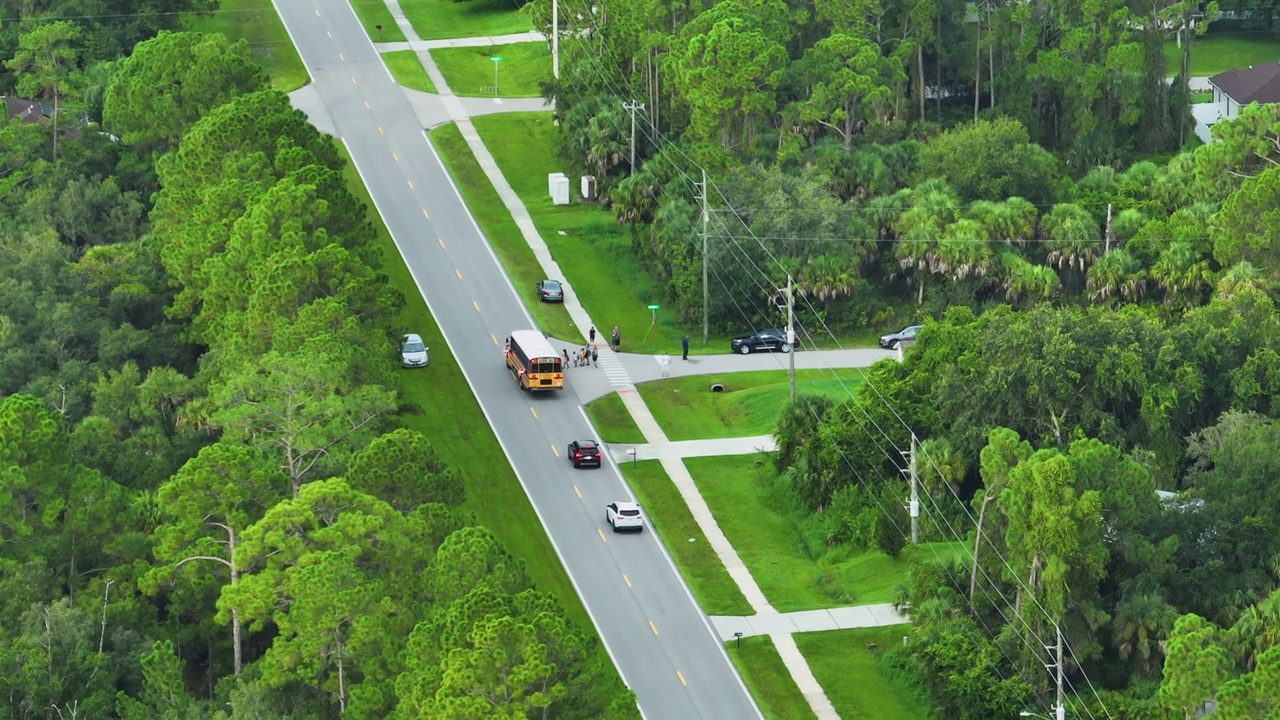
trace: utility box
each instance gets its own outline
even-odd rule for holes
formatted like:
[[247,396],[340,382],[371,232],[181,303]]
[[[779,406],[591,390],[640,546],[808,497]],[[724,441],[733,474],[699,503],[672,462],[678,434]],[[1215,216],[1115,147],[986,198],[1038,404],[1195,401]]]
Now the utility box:
[[596,181],[594,176],[582,176],[580,180],[580,187],[581,197],[586,200],[591,201],[596,200]]
[[553,173],[548,176],[550,197],[555,205],[568,205],[570,202],[570,196],[569,181],[567,177],[564,173]]

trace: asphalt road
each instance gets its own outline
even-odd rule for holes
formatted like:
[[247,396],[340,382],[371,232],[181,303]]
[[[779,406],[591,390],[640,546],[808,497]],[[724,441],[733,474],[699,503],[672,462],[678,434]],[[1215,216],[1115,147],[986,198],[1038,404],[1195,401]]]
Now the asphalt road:
[[520,392],[503,365],[500,343],[513,329],[533,327],[531,318],[430,146],[404,93],[394,84],[346,0],[278,1],[275,6],[311,75],[318,96],[337,134],[346,144],[406,262],[565,565],[625,682],[635,691],[646,720],[745,719],[762,717],[701,610],[653,533],[613,535],[604,521],[607,502],[632,497],[614,466],[574,472],[564,456],[569,440],[593,434],[572,391],[537,397]]

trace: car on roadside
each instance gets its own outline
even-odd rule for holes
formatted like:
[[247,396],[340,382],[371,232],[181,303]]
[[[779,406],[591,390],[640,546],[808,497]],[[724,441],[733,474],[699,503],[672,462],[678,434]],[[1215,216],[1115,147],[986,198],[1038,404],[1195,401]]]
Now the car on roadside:
[[792,349],[791,344],[787,342],[787,336],[785,331],[777,328],[766,328],[750,335],[736,337],[731,340],[731,352],[746,355],[756,351],[780,351],[788,354]]
[[900,342],[907,341],[914,341],[918,333],[924,326],[918,324],[907,326],[896,332],[884,335],[879,338],[879,343],[880,347],[892,350],[896,350]]
[[630,501],[617,501],[606,505],[606,520],[611,526],[615,533],[625,530],[634,530],[641,533],[644,528],[644,517],[638,504]]
[[403,336],[400,351],[402,366],[406,368],[427,367],[429,363],[428,349],[419,335],[415,334],[407,334]]
[[602,451],[599,445],[593,440],[576,440],[568,444],[568,456],[574,468],[580,468],[585,466],[602,467]]
[[549,303],[564,302],[564,290],[561,282],[554,280],[546,279],[538,281],[536,285],[536,291],[541,302]]

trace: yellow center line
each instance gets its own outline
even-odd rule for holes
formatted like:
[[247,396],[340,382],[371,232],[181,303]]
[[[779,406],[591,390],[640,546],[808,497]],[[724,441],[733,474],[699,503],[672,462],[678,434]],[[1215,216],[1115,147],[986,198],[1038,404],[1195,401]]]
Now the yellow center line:
[[406,182],[408,183],[408,185],[411,190],[414,189],[414,186],[411,180],[410,180]]
[[315,9],[314,11],[316,16],[319,17],[320,15],[320,13],[318,9]]
[[393,153],[393,160],[397,162],[399,162],[398,154],[394,152]]
[[[559,457],[558,448],[553,444],[551,445],[553,452],[553,454],[557,457]],[[576,490],[576,485],[575,488]]]
[[424,209],[422,209],[422,213],[423,213],[425,219],[430,219],[428,212]]
[[498,340],[495,335],[491,334],[491,338],[496,346],[499,344]]
[[341,53],[339,53],[339,55],[340,61],[345,62],[345,58],[343,54]]
[[353,85],[357,85],[358,83],[355,76],[351,76],[351,80]]
[[576,494],[580,499],[583,497],[581,492],[577,486],[574,486],[574,490]]
[[327,35],[329,39],[332,39],[332,34],[330,31],[326,31]]
[[628,576],[624,573],[623,578],[629,588],[633,588],[632,582],[630,581]]
[[460,271],[461,270],[455,269],[455,273],[457,276],[460,281],[462,278]]
[[385,131],[380,125],[378,128],[380,135],[385,135]]
[[364,100],[363,103],[366,109],[371,109],[371,104],[368,100]]
[[688,684],[686,680],[681,671],[677,670],[677,674],[679,678],[683,685],[687,686]]
[[535,419],[538,418],[536,411],[533,407],[529,407],[532,414]]
[[598,528],[597,527],[597,531],[600,537],[600,538],[603,542],[607,542],[607,540],[604,535],[602,530]]
[[656,626],[652,620],[651,621],[650,619],[649,624],[655,636],[659,634],[657,629]]
[[480,312],[480,309],[478,305],[478,302],[473,301],[473,305],[477,312]]
[[[442,238],[438,238],[438,241],[441,247],[445,249],[446,246]],[[495,338],[495,342],[496,344],[496,340]]]

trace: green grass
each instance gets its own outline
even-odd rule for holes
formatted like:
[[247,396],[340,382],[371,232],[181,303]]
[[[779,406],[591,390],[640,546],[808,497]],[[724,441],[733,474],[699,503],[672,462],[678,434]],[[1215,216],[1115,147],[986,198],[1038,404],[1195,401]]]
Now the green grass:
[[[664,309],[658,312],[657,341],[644,341],[651,324],[650,304],[671,307],[665,293],[638,264],[627,229],[618,226],[610,212],[599,205],[577,201],[577,177],[571,178],[572,205],[553,206],[547,191],[548,173],[570,170],[556,152],[557,132],[550,112],[495,114],[473,118],[473,123],[510,184],[525,204],[535,224],[587,312],[607,334],[615,324],[621,328],[624,351],[677,347],[683,334],[696,337],[691,328],[681,328]],[[719,342],[720,353],[728,342]]]
[[[812,671],[839,716],[847,720],[928,720],[933,717],[919,691],[889,671],[881,654],[891,648],[900,647],[905,625],[797,634],[794,638]],[[872,642],[879,646],[876,650],[868,649]]]
[[533,29],[532,23],[527,16],[519,12],[510,0],[471,0],[464,2],[452,0],[401,0],[400,4],[406,16],[422,40],[501,35],[527,32]]
[[741,639],[741,644],[730,642],[726,644],[729,656],[737,667],[742,678],[768,720],[814,720],[815,715],[789,674],[769,636],[756,636]]
[[710,615],[751,615],[752,610],[694,520],[678,490],[656,460],[621,463],[620,468],[639,502],[645,509],[652,530],[659,534],[703,610]]
[[185,29],[202,32],[223,34],[231,40],[245,39],[249,45],[253,56],[269,75],[273,88],[287,93],[306,85],[310,78],[303,64],[270,0],[221,0],[218,10],[205,16],[185,15],[182,24]]
[[[1193,40],[1191,56],[1191,76],[1210,76],[1230,70],[1247,68],[1254,65],[1280,60],[1280,43],[1266,32],[1246,32],[1242,33],[1210,33]],[[1164,47],[1170,76],[1176,75],[1181,66],[1183,51],[1173,42],[1167,42]]]
[[437,93],[436,89],[414,50],[403,50],[381,53],[381,57],[397,83],[402,86],[411,89],[429,93]]
[[391,285],[404,295],[406,302],[397,320],[396,331],[417,331],[431,349],[431,367],[425,370],[397,373],[401,401],[417,411],[399,415],[399,423],[426,436],[444,460],[463,474],[468,495],[465,509],[501,540],[506,548],[524,561],[527,571],[539,589],[555,594],[580,627],[594,628],[544,530],[460,370],[415,283],[373,205],[369,194],[341,144],[337,148],[348,161],[344,173],[351,191],[369,207],[369,218],[378,230],[378,242],[382,255],[382,270],[388,277]]
[[[670,440],[681,440],[755,436],[773,433],[780,412],[790,400],[790,384],[786,371],[775,370],[675,377],[639,384],[637,389]],[[798,392],[846,398],[860,386],[862,379],[857,368],[834,370],[800,370],[796,371]],[[713,394],[709,389],[713,383],[723,383],[727,391]]]
[[[689,458],[684,461],[722,530],[751,573],[770,603],[781,612],[891,602],[895,585],[906,581],[908,563],[890,558],[882,552],[847,546],[826,547],[811,529],[813,516],[807,516],[780,482],[771,461],[760,455]],[[932,549],[940,553],[959,553],[961,548],[941,543]]]
[[1190,94],[1190,103],[1195,104],[1209,103],[1213,102],[1213,92],[1195,92]]
[[600,433],[602,441],[612,444],[642,444],[646,442],[644,435],[635,423],[618,393],[610,393],[586,405],[586,412],[592,423]]
[[[375,42],[401,42],[407,39],[399,27],[390,11],[382,0],[350,0],[351,5],[368,36]],[[378,24],[382,26],[381,34],[377,29]]]
[[[434,49],[429,52],[452,91],[459,96],[494,96],[492,87],[495,80],[494,65],[498,66],[498,97],[540,97],[540,83],[552,80],[552,56],[545,43],[533,42],[480,47],[465,47]],[[503,57],[501,62],[495,63],[490,57]]]
[[465,202],[518,290],[527,294],[529,310],[541,330],[556,338],[573,341],[581,336],[563,305],[532,302],[535,284],[546,276],[534,254],[464,140],[456,125],[450,123],[430,131],[429,137],[457,185]]

